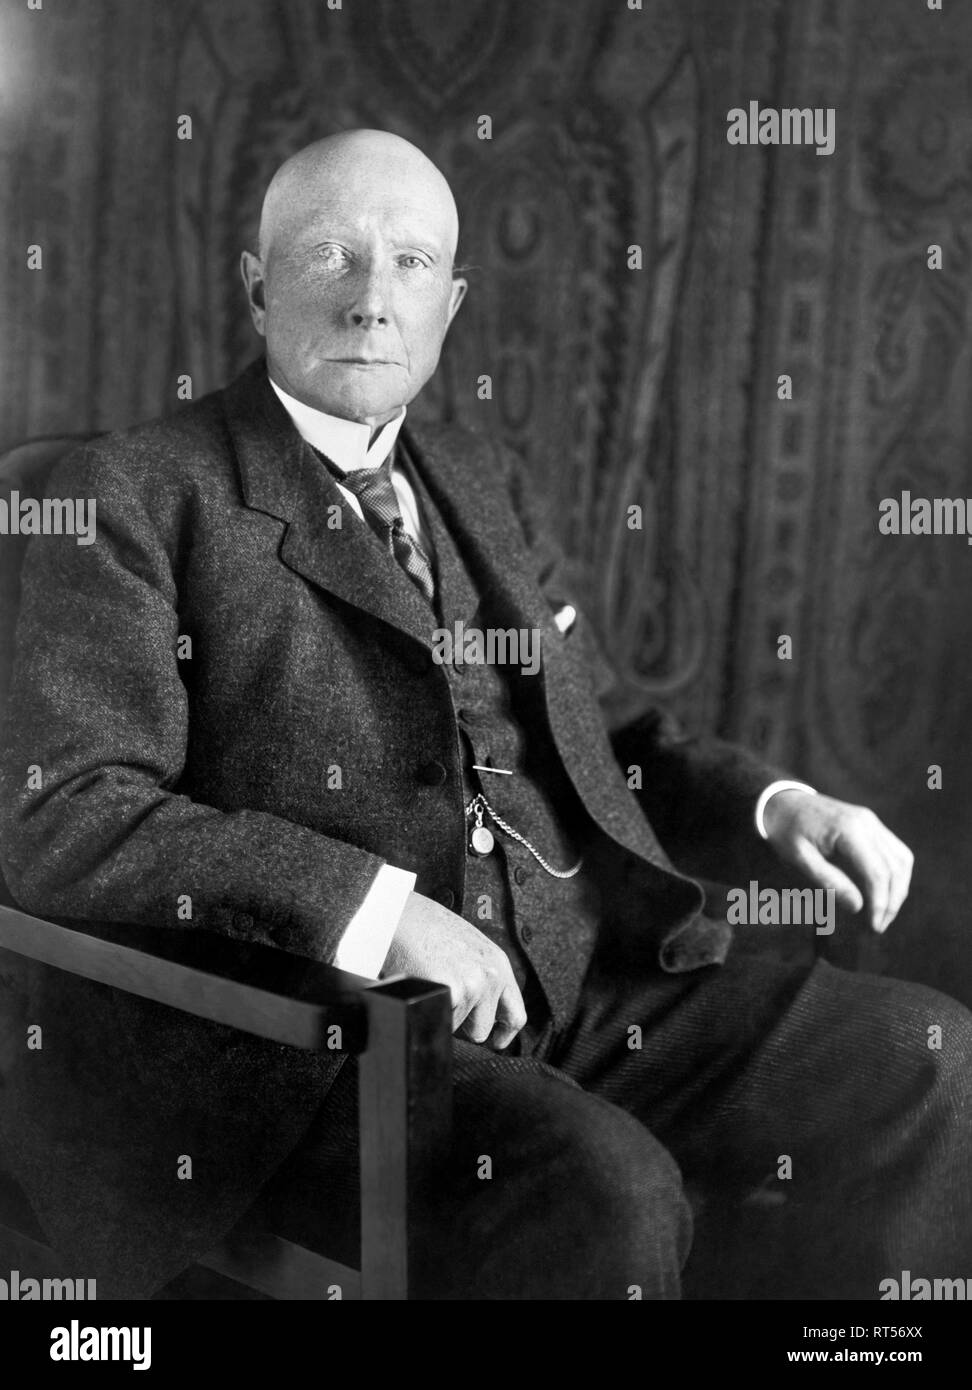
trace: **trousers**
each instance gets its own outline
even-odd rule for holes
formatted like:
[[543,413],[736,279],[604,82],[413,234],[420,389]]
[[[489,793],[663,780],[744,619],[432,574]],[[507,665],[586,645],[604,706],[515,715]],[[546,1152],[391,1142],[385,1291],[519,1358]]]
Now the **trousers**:
[[[455,1039],[455,1136],[441,1175],[432,1230],[423,1233],[418,1296],[434,1299],[878,1298],[882,1278],[972,1276],[972,1015],[962,1005],[924,986],[836,969],[824,961],[785,962],[773,948],[772,928],[741,927],[727,962],[683,975],[665,974],[629,948],[597,951],[585,978],[578,1007],[567,1025],[535,1027],[509,1055]],[[314,1244],[352,1265],[358,1252],[356,1071],[347,1063],[302,1142],[263,1192],[264,1217],[279,1234]]]

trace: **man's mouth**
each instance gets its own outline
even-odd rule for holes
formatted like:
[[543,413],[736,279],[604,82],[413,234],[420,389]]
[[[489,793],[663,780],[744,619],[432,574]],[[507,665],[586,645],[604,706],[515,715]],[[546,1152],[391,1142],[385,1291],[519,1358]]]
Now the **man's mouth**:
[[346,357],[348,358],[333,359],[336,363],[364,366],[391,365],[400,366],[397,362],[387,359],[356,357]]

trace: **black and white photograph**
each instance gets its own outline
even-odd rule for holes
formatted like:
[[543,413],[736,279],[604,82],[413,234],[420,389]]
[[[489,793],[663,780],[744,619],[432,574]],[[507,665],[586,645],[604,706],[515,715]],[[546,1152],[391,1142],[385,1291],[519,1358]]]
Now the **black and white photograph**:
[[[731,1318],[776,1373],[801,1362],[931,1364],[972,1296],[972,225],[972,5],[952,0],[5,0],[0,3],[0,233],[4,270],[0,379],[0,1302],[37,1305],[32,1358],[190,1371],[189,1328],[277,1326],[273,1303],[298,1302],[311,1347],[343,1316],[310,1305],[352,1302],[703,1302],[726,1310],[666,1312],[688,1358],[713,1355]],[[670,1325],[649,1314],[625,1323],[655,1339]],[[7,1307],[0,1332],[27,1326],[28,1309]]]

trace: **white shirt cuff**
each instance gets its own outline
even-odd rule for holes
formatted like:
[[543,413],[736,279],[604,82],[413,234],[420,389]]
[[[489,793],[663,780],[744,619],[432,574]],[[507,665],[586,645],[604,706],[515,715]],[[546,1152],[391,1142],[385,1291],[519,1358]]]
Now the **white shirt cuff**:
[[804,783],[790,780],[778,780],[769,784],[760,795],[755,810],[755,825],[757,832],[762,839],[768,839],[764,821],[765,809],[770,799],[778,793],[787,790],[798,790],[814,795],[818,794],[814,788]]
[[369,979],[378,979],[408,897],[414,888],[417,874],[385,864],[378,872],[365,898],[342,935],[333,962],[336,967]]

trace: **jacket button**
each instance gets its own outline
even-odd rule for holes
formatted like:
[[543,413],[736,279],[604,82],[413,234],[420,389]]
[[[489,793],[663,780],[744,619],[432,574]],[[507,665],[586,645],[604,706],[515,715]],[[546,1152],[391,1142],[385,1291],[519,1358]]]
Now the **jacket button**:
[[447,775],[446,769],[442,763],[435,759],[421,765],[417,770],[417,776],[422,783],[428,786],[438,786],[445,782]]
[[529,945],[533,938],[533,933],[532,929],[528,924],[524,924],[520,930],[520,937],[524,944]]
[[517,884],[521,885],[528,881],[532,876],[530,870],[518,865],[514,870],[514,879]]
[[450,909],[453,907],[455,900],[455,894],[449,887],[441,886],[435,889],[435,899],[444,907]]

